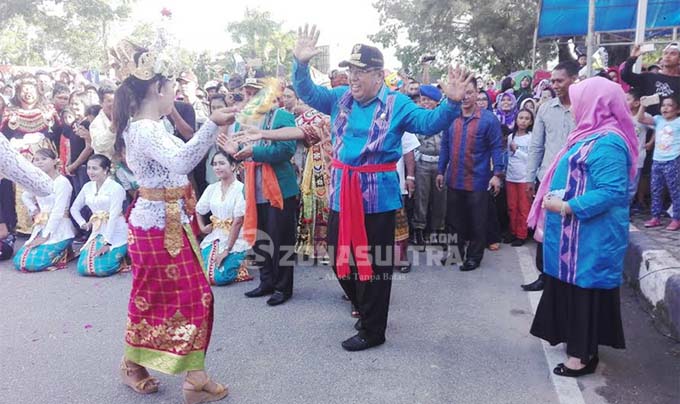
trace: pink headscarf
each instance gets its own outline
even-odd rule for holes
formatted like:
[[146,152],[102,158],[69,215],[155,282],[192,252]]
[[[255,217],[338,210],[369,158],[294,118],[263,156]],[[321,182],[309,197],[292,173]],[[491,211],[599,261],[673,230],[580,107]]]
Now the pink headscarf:
[[545,212],[542,206],[542,202],[549,189],[557,165],[571,147],[594,134],[599,133],[613,132],[620,136],[626,143],[631,159],[630,178],[635,178],[638,155],[638,142],[631,114],[627,104],[625,94],[620,85],[602,77],[592,77],[569,87],[569,94],[571,102],[571,109],[577,125],[569,135],[566,144],[557,155],[551,164],[537,192],[527,220],[529,227],[536,228],[537,241],[542,241],[542,234],[545,217]]

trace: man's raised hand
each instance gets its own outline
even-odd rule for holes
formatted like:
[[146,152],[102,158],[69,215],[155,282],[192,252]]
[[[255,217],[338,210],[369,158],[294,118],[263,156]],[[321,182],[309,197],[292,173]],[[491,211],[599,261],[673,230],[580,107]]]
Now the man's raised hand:
[[473,73],[458,65],[455,69],[451,66],[449,66],[448,73],[448,81],[443,87],[444,92],[449,99],[456,102],[462,101],[465,96],[465,91],[467,86],[472,80],[474,76]]
[[296,59],[301,63],[306,64],[315,56],[322,52],[321,50],[316,48],[316,47],[320,32],[317,30],[316,25],[313,25],[310,31],[308,23],[303,27],[298,28],[298,38],[293,52]]

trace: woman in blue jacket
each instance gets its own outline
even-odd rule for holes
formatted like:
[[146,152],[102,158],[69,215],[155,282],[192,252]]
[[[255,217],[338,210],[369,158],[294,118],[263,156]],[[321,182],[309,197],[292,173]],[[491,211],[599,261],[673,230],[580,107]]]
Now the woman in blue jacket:
[[626,190],[636,164],[638,148],[633,123],[626,106],[625,95],[620,86],[603,78],[595,77],[572,86],[569,89],[573,112],[577,125],[568,138],[567,144],[555,159],[539,189],[529,217],[529,226],[534,227],[539,238],[543,235],[546,284],[531,329],[532,334],[553,344],[566,343],[568,359],[552,371],[559,376],[575,377],[595,372],[598,362],[598,345],[605,345],[620,349],[626,348],[621,320],[619,290],[622,280],[623,261],[628,242],[629,211]]

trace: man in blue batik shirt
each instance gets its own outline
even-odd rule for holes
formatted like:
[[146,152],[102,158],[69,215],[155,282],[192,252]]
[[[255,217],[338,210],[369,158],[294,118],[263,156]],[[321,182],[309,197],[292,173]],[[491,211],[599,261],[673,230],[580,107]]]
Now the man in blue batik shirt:
[[[434,135],[446,129],[460,113],[460,102],[464,95],[465,86],[473,77],[460,69],[449,69],[448,83],[443,90],[447,97],[435,110],[427,110],[416,105],[406,95],[391,91],[384,84],[384,65],[382,53],[376,48],[359,44],[354,47],[350,59],[340,63],[340,67],[349,67],[349,85],[330,89],[315,85],[310,78],[308,63],[320,51],[315,48],[319,34],[315,27],[299,29],[299,37],[294,51],[293,84],[296,92],[304,102],[319,111],[331,116],[332,163],[330,189],[330,211],[328,227],[328,246],[334,261],[334,269],[343,289],[359,312],[361,317],[355,326],[359,333],[343,342],[342,347],[349,351],[359,351],[384,343],[392,281],[395,220],[395,211],[401,207],[399,180],[396,170],[396,163],[401,156],[401,137],[405,131],[427,135]],[[354,259],[350,266],[350,256]]]

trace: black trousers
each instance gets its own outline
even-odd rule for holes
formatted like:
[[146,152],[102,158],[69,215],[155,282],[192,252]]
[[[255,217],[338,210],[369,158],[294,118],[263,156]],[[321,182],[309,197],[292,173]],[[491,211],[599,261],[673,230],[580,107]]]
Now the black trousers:
[[[373,278],[368,281],[359,281],[356,266],[350,265],[351,275],[346,279],[339,279],[340,285],[360,314],[364,329],[359,332],[360,336],[366,339],[384,340],[388,316],[392,282],[392,274],[394,266],[394,257],[395,211],[365,215],[365,226],[367,235],[369,251],[373,272]],[[329,216],[328,227],[328,244],[333,264],[333,268],[337,276],[337,268],[334,261],[338,242],[339,212],[331,211]]]
[[486,191],[468,191],[452,189],[448,189],[447,198],[447,219],[456,231],[458,235],[458,247],[462,257],[466,260],[474,260],[481,263],[487,242],[487,227],[489,203],[490,194]]
[[296,203],[296,197],[285,198],[283,209],[274,208],[269,203],[257,204],[258,223],[256,228],[268,236],[259,236],[253,248],[260,271],[260,286],[264,289],[273,289],[281,292],[287,296],[291,296],[293,291],[294,269],[295,256],[294,252],[296,237],[296,219],[295,215]]
[[504,235],[508,234],[509,230],[509,220],[507,200],[506,187],[503,186],[499,194],[496,196],[489,195],[489,203],[487,225],[487,245],[501,242]]

